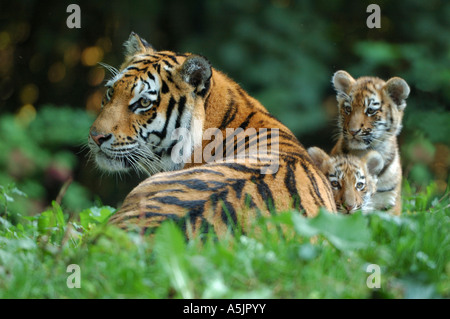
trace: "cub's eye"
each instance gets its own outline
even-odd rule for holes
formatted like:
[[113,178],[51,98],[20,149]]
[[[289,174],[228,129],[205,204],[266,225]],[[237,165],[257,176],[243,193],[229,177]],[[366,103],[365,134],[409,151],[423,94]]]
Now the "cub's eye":
[[108,88],[108,89],[106,93],[106,96],[107,100],[110,100],[112,96],[114,93],[114,89],[115,88],[112,87]]
[[344,106],[344,111],[348,114],[350,114],[352,110],[351,106],[347,104],[345,105]]
[[379,109],[369,108],[368,108],[366,113],[369,115],[374,115],[378,110]]
[[334,188],[339,188],[339,186],[340,186],[338,181],[331,181],[331,186]]
[[359,182],[356,184],[356,188],[359,190],[365,189],[364,188],[365,184],[361,182]]
[[140,105],[143,107],[148,107],[151,103],[151,101],[147,99],[143,98],[141,98],[140,101]]

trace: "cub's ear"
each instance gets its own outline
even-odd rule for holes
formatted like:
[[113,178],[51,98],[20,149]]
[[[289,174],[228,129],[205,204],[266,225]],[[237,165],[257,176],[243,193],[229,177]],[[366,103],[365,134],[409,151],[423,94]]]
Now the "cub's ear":
[[183,80],[192,86],[196,88],[196,92],[199,93],[204,89],[208,87],[209,83],[212,73],[211,66],[208,60],[202,56],[196,55],[191,55],[187,57],[180,70],[180,74]]
[[146,40],[142,38],[137,34],[133,32],[132,31],[127,41],[124,42],[125,52],[125,57],[128,58],[140,53],[150,53],[155,52],[153,48]]
[[406,81],[401,78],[397,77],[393,77],[387,81],[383,88],[383,89],[391,98],[402,112],[405,109],[406,105],[405,99],[410,95],[410,89]]
[[370,151],[364,156],[362,160],[365,164],[370,175],[375,176],[377,176],[381,171],[384,165],[384,161],[381,155],[376,151]]
[[347,72],[342,70],[340,70],[335,73],[332,78],[332,82],[335,89],[338,93],[343,93],[348,94],[351,88],[351,87],[355,82],[354,78]]
[[328,154],[324,151],[321,149],[317,147],[309,147],[307,151],[310,156],[312,159],[315,165],[317,165],[322,172],[326,172],[328,169],[328,165],[330,158]]

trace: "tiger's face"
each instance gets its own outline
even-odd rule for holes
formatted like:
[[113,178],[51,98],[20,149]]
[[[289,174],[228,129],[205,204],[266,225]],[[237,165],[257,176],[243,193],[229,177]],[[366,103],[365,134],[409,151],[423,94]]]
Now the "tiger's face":
[[386,82],[378,78],[372,77],[362,77],[356,80],[351,75],[344,71],[339,71],[334,74],[332,81],[337,93],[337,98],[339,110],[338,121],[338,126],[346,144],[350,149],[359,150],[363,150],[376,148],[376,145],[390,137],[398,135],[401,129],[401,124],[404,110],[406,106],[405,100],[408,96],[410,91],[409,87],[403,79],[395,77]]
[[89,146],[99,168],[112,172],[127,171],[131,169],[145,172],[151,175],[157,172],[179,169],[184,165],[182,161],[174,161],[171,154],[174,146],[178,141],[176,131],[182,129],[189,133],[185,140],[183,159],[188,158],[194,147],[200,144],[204,117],[204,101],[209,89],[209,82],[212,72],[209,62],[203,57],[187,54],[177,54],[167,51],[157,52],[144,40],[133,32],[124,44],[126,49],[125,61],[119,70],[106,66],[113,74],[113,78],[106,83],[106,92],[102,104],[102,110],[91,127],[89,134]]
[[366,212],[372,210],[372,196],[376,193],[377,175],[381,170],[384,164],[381,155],[375,151],[370,151],[362,158],[350,155],[343,155],[329,156],[322,150],[316,147],[312,147],[307,150],[314,162],[329,179],[338,211],[345,214],[351,214],[358,210]]

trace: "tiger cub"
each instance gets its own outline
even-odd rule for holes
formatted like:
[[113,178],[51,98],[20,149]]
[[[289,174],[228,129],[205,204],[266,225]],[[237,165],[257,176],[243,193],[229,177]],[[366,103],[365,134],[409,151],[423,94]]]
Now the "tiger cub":
[[339,71],[334,74],[332,81],[337,94],[339,113],[337,122],[339,131],[338,141],[332,150],[330,155],[343,154],[349,154],[362,157],[372,150],[376,150],[382,157],[384,164],[378,175],[377,188],[373,200],[378,207],[397,215],[401,214],[401,189],[402,173],[397,139],[402,127],[402,119],[406,105],[405,101],[409,95],[410,89],[406,81],[398,77],[393,77],[386,82],[376,77],[361,77],[355,80],[347,71]]
[[[329,179],[338,211],[342,213],[349,214],[353,213],[358,210],[365,212],[370,212],[371,210],[383,208],[385,206],[373,201],[373,197],[377,190],[377,176],[383,167],[384,163],[382,157],[378,152],[374,151],[369,152],[361,158],[351,155],[341,154],[330,156],[321,149],[317,147],[310,147],[307,151],[315,163]],[[396,200],[393,197],[391,201]]]

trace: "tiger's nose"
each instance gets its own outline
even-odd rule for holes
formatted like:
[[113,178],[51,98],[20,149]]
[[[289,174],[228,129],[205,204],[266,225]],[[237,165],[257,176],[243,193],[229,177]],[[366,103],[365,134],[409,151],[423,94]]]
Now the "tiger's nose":
[[361,130],[362,129],[354,130],[349,129],[349,133],[353,136],[357,135]]
[[345,202],[342,205],[346,211],[348,213],[349,213],[356,208],[356,204],[349,204]]
[[91,131],[90,134],[91,137],[98,146],[100,146],[105,142],[109,140],[112,136],[112,134],[106,134],[106,135],[98,133],[95,131]]

